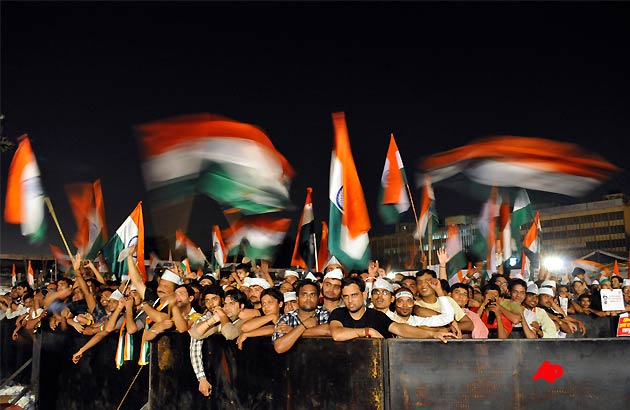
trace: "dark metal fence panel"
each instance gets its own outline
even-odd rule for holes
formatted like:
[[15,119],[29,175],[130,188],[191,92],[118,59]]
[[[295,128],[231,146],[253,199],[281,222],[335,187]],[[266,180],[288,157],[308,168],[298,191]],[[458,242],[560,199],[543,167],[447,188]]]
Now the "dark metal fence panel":
[[[388,340],[390,393],[389,397],[391,409],[523,409],[543,409],[576,408],[582,410],[608,408],[627,408],[630,398],[630,368],[623,363],[615,362],[615,357],[621,357],[630,352],[630,340],[618,339],[519,340],[451,341],[446,345],[429,340]],[[545,361],[562,368],[562,377],[556,379],[553,384],[543,379],[533,380],[534,376]]]
[[[0,380],[3,380],[11,375],[32,357],[33,349],[33,340],[26,330],[21,331],[17,341],[12,341],[12,335],[15,328],[15,319],[6,319],[0,320]],[[30,384],[30,367],[19,374],[13,382],[20,384]]]
[[118,370],[115,364],[115,355],[118,342],[117,334],[111,334],[86,353],[76,366],[71,360],[72,356],[90,337],[63,333],[55,333],[44,331],[42,337],[39,366],[39,394],[38,401],[40,410],[55,409],[73,410],[116,409],[131,385],[131,388],[121,408],[128,409],[138,409],[147,402],[148,380],[148,365],[141,372],[132,387],[131,383],[141,367],[137,365],[141,333],[134,334],[134,360],[128,361]]

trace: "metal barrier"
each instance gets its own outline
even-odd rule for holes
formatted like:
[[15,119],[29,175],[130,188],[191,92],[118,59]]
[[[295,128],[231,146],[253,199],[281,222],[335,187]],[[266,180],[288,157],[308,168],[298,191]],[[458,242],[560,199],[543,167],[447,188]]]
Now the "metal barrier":
[[[630,370],[625,359],[630,350],[630,338],[546,340],[453,340],[446,344],[429,340],[392,339],[386,340],[362,339],[346,342],[335,342],[329,338],[300,339],[288,353],[279,355],[274,352],[269,337],[246,339],[243,351],[237,349],[234,342],[215,335],[204,341],[203,352],[206,375],[214,388],[211,398],[201,396],[190,362],[188,334],[167,333],[152,343],[150,365],[143,368],[120,408],[138,410],[147,402],[150,409],[286,409],[290,410],[315,409],[383,409],[387,410],[424,409],[553,409],[579,406],[580,410],[608,408],[626,408],[630,402]],[[134,334],[135,358],[117,371],[114,360],[117,343],[117,335],[111,335],[85,354],[77,366],[71,362],[71,355],[89,338],[80,336],[42,332],[33,347],[33,371],[39,375],[39,388],[35,389],[40,409],[116,409],[140,368],[136,365],[141,334]],[[532,380],[545,360],[562,368],[562,376],[552,384],[544,379]]]

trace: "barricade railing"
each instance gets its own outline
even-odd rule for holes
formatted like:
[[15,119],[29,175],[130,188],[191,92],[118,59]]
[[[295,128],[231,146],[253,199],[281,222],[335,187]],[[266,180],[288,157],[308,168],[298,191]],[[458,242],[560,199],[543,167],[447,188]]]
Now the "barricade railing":
[[141,409],[146,403],[148,409],[349,409],[445,409],[456,408],[485,409],[490,408],[547,409],[579,406],[580,410],[608,408],[626,408],[630,400],[630,367],[624,362],[630,348],[628,338],[605,338],[529,340],[453,340],[446,344],[431,340],[391,339],[387,340],[363,339],[337,343],[329,338],[303,338],[287,353],[276,355],[269,337],[248,338],[240,351],[234,341],[227,341],[218,334],[205,339],[202,352],[206,376],[214,388],[210,399],[200,394],[189,356],[190,336],[186,333],[165,333],[152,342],[150,364],[141,368],[137,363],[142,332],[134,334],[134,357],[117,370],[115,360],[118,335],[112,334],[86,353],[76,366],[71,360],[72,356],[90,337],[45,331],[37,333],[33,349],[34,390],[39,409]]

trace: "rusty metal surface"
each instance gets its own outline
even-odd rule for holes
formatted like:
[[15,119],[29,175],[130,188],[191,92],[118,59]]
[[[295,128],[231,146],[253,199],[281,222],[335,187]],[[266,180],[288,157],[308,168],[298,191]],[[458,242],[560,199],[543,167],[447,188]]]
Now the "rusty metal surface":
[[[390,395],[390,409],[519,409],[562,409],[576,407],[580,410],[610,408],[627,408],[630,401],[630,366],[614,360],[630,352],[630,340],[618,339],[573,339],[569,340],[494,340],[478,341],[468,340],[452,341],[445,345],[437,342],[412,340],[388,340]],[[544,361],[560,365],[563,369],[563,375],[552,384],[542,379],[534,381],[533,377]]]

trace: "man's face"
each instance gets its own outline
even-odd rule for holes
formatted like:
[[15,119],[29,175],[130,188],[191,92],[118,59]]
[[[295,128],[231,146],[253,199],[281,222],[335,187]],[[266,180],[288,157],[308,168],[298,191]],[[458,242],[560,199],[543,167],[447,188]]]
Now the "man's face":
[[499,296],[499,292],[493,289],[488,289],[485,294],[484,296],[489,299],[494,299],[498,300]]
[[300,288],[299,292],[297,295],[297,301],[299,309],[306,312],[311,312],[315,310],[318,304],[319,296],[317,289],[314,285],[306,284]]
[[323,295],[324,299],[332,301],[338,301],[341,296],[341,280],[335,279],[328,277],[323,282]]
[[500,287],[501,291],[501,295],[504,295],[509,294],[508,287],[508,282],[505,278],[501,277],[500,277],[496,279],[495,283]]
[[526,294],[526,290],[522,285],[518,284],[513,286],[510,292],[511,298],[512,301],[520,304],[524,301]]
[[261,300],[261,305],[264,315],[278,315],[280,312],[281,305],[279,301],[275,298],[269,295],[264,295]]
[[584,283],[577,281],[575,282],[573,282],[572,286],[575,293],[580,294],[584,291],[584,287],[585,287]]
[[157,292],[157,294],[159,298],[163,298],[173,293],[175,288],[175,284],[172,282],[168,281],[164,279],[160,279],[158,283]]
[[408,318],[412,314],[414,305],[414,299],[404,296],[396,298],[395,307],[396,312],[400,317],[404,318]]
[[607,281],[601,284],[600,283],[600,288],[603,289],[612,289],[612,285],[611,282]]
[[101,306],[106,307],[108,304],[109,299],[112,293],[113,292],[109,290],[105,290],[101,292],[101,295],[100,300]]
[[72,301],[79,301],[84,299],[84,296],[82,291],[78,285],[74,287],[72,291]]
[[213,294],[206,294],[204,298],[204,305],[206,309],[206,310],[210,311],[219,306],[220,306],[221,302],[221,298],[219,295]]
[[293,285],[298,279],[296,276],[290,275],[288,276],[286,276],[284,281],[289,283],[289,284]]
[[242,307],[237,303],[239,302],[235,300],[230,296],[226,296],[224,304],[223,309],[227,316],[232,320],[236,319],[241,311]]
[[359,286],[355,284],[348,285],[350,286],[345,286],[342,290],[342,298],[345,305],[352,314],[359,311],[363,308],[364,304],[364,298]]
[[591,304],[591,302],[589,298],[580,298],[579,301],[580,306],[583,308],[589,308]]
[[612,277],[611,280],[612,287],[613,289],[617,289],[621,288],[621,282],[620,282],[618,277]]
[[203,278],[199,283],[202,287],[209,286],[211,285],[212,281],[208,278]]
[[630,303],[630,286],[626,286],[622,288],[622,292],[624,297],[624,302],[626,303]]
[[417,285],[417,293],[422,297],[428,297],[436,294],[429,285],[429,281],[434,278],[429,274],[424,274],[416,278],[415,284]]
[[49,283],[46,287],[46,288],[49,292],[52,291],[56,291],[57,289],[57,284],[55,283]]
[[416,296],[418,292],[417,282],[417,278],[409,277],[405,277],[401,282],[402,287],[404,287],[410,290],[414,296]]
[[[194,298],[188,296],[188,292],[185,287],[180,287],[175,290],[175,297],[176,303],[179,308],[184,308],[189,306],[191,301]],[[183,313],[187,313],[189,312],[185,312]]]
[[29,297],[23,301],[25,307],[31,309],[33,307],[34,303],[34,299],[31,297]]
[[250,302],[253,304],[257,304],[261,302],[260,296],[263,290],[263,288],[259,285],[255,285],[250,287],[250,293],[248,297]]
[[294,289],[291,283],[290,283],[285,280],[281,285],[279,289],[282,294],[293,291]]
[[393,295],[389,291],[385,289],[373,289],[371,299],[375,308],[380,310],[389,308],[393,299]]
[[538,295],[537,295],[533,293],[527,293],[524,302],[526,306],[530,309],[532,309],[538,305],[538,299],[539,299]]
[[114,299],[109,298],[105,307],[105,309],[107,313],[111,313],[115,311],[119,304],[119,301]]
[[139,306],[142,302],[142,298],[136,289],[130,291],[129,295],[133,298],[134,302],[134,306]]
[[558,295],[559,297],[568,298],[569,294],[568,289],[565,287],[563,286],[558,288]]
[[284,311],[285,313],[298,309],[298,305],[297,300],[292,300],[290,301],[284,302]]
[[57,290],[60,291],[64,289],[70,288],[69,287],[69,282],[65,280],[59,280],[57,283]]
[[450,294],[451,298],[461,307],[465,307],[467,305],[469,297],[468,291],[464,288],[454,288]]
[[237,269],[236,272],[240,280],[242,281],[247,277],[249,273],[243,269]]
[[552,297],[548,295],[544,294],[540,294],[542,295],[539,295],[539,305],[543,307],[547,307],[547,308],[551,307],[552,303]]
[[22,296],[26,293],[27,289],[26,287],[20,286],[16,286],[17,292],[20,297]]

